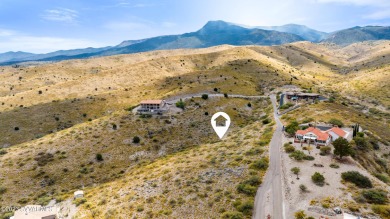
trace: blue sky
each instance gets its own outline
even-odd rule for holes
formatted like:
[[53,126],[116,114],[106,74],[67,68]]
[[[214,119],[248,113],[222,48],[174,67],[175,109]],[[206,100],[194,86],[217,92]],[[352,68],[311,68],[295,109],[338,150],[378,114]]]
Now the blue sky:
[[390,0],[233,0],[94,0],[0,0],[0,52],[13,51],[22,51],[40,53],[44,53],[62,49],[67,49],[91,47],[99,47],[119,44],[123,40],[138,39],[162,35],[177,34],[199,30],[208,20],[221,20],[251,26],[262,26],[281,25],[291,23],[302,24],[323,31],[329,32],[354,26],[377,25],[390,25]]

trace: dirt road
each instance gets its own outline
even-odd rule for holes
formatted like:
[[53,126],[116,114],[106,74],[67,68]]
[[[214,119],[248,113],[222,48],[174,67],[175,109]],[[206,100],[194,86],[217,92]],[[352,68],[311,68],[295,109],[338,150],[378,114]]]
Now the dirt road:
[[268,214],[270,214],[272,219],[285,219],[285,214],[283,200],[281,174],[281,158],[280,149],[282,145],[282,125],[277,114],[276,99],[275,95],[270,96],[273,105],[274,111],[274,115],[275,121],[277,126],[270,143],[270,147],[269,151],[270,157],[270,162],[269,167],[263,182],[258,189],[255,199],[255,205],[253,217],[255,219],[266,219]]

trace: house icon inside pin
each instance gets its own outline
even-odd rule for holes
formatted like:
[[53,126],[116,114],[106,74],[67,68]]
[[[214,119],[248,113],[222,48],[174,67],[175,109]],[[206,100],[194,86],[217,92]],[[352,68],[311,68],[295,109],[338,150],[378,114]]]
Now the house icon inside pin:
[[219,127],[224,127],[226,126],[227,118],[226,119],[225,117],[221,115],[214,119],[215,123],[216,121],[216,126]]

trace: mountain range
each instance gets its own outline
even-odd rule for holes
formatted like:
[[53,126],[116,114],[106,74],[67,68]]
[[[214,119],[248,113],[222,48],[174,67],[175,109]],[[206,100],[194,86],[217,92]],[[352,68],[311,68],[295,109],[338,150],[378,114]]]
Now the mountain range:
[[124,41],[118,45],[114,46],[99,48],[91,48],[67,50],[62,50],[44,54],[37,54],[22,52],[8,52],[0,54],[0,65],[9,65],[22,62],[35,61],[55,61],[113,55],[134,53],[158,50],[162,50],[186,48],[202,48],[226,44],[233,45],[278,45],[300,41],[309,41],[315,43],[333,43],[341,46],[345,46],[357,42],[372,40],[383,40],[390,39],[390,27],[386,26],[377,26],[355,27],[338,31],[331,33],[327,33],[315,30],[302,25],[293,24],[289,24],[281,26],[270,26],[248,27],[223,21],[210,21],[198,31],[179,35],[170,35],[138,40],[130,40]]

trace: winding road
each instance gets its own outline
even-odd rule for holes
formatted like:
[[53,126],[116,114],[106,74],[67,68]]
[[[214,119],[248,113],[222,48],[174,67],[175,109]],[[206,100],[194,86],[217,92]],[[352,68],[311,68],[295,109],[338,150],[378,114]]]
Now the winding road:
[[[255,205],[253,217],[255,219],[267,219],[267,212],[269,213],[272,219],[286,219],[285,214],[283,201],[282,176],[281,167],[282,169],[281,156],[280,150],[282,143],[282,124],[277,113],[276,101],[276,97],[273,93],[270,97],[274,110],[274,116],[277,127],[270,142],[270,147],[269,151],[270,157],[270,162],[269,167],[262,184],[260,186],[257,191],[255,199]],[[267,200],[272,201],[268,204]],[[266,210],[268,206],[268,210]]]
[[[178,96],[173,97],[166,99],[166,102],[170,104],[174,104],[175,103],[181,99],[183,100],[190,99],[194,97],[202,97],[203,94],[207,94],[209,98],[210,97],[224,97],[224,94],[207,93],[207,92],[205,93],[189,94]],[[231,98],[238,98],[251,99],[255,99],[268,98],[268,96],[250,96],[238,94],[228,94],[228,97]]]

